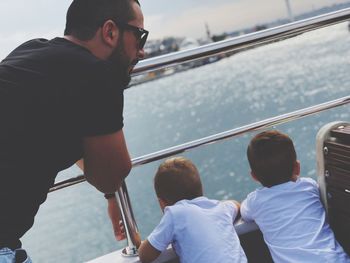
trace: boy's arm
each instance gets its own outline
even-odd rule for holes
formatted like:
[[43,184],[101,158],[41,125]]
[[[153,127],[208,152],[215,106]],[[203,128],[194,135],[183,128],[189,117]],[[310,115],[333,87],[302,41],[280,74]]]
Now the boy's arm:
[[241,205],[238,201],[234,200],[230,200],[237,206],[237,214],[234,222],[236,222],[239,218],[240,220],[241,216],[240,209]]
[[242,203],[240,208],[240,212],[241,216],[244,221],[249,222],[253,221],[255,220],[251,217],[250,213],[251,215],[250,209],[248,205],[248,199],[245,199]]
[[143,263],[148,263],[154,261],[161,253],[161,252],[154,248],[147,239],[146,240],[142,242],[138,250],[139,254],[140,261]]
[[164,214],[160,222],[156,228],[152,232],[148,237],[147,240],[143,241],[139,249],[139,257],[142,262],[151,262],[159,256],[161,252],[167,249],[168,245],[172,243],[174,234],[174,228],[173,221],[170,211],[165,210]]
[[240,211],[240,203],[238,201],[234,200],[224,200],[221,202],[233,203],[237,210],[236,209],[235,219],[234,217],[234,222],[235,222],[239,219],[240,219],[241,216]]

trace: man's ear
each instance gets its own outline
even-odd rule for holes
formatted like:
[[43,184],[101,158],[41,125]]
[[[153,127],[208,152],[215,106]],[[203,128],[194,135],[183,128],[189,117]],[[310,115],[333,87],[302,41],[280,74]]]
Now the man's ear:
[[105,44],[112,48],[114,48],[118,42],[119,33],[119,29],[118,28],[112,20],[107,20],[103,25],[101,29],[102,39]]

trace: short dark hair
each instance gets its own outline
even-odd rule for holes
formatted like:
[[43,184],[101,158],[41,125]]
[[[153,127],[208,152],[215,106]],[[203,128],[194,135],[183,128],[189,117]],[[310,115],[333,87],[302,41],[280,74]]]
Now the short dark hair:
[[99,27],[106,21],[113,18],[121,22],[127,22],[134,19],[135,15],[131,3],[135,2],[140,5],[137,0],[73,0],[73,1],[68,9],[66,17],[66,27],[63,35],[72,35],[80,40],[84,41],[92,39],[96,32]]
[[257,134],[251,141],[247,150],[247,156],[252,171],[261,184],[266,187],[270,187],[276,185],[290,181],[293,175],[293,168],[297,158],[294,146],[292,140],[287,135],[275,130],[267,131]]
[[190,200],[199,197],[203,195],[202,185],[198,170],[194,164],[189,160],[183,157],[176,157],[174,158],[168,159],[162,163],[159,167],[154,179],[154,185],[157,196],[170,204],[174,204],[178,201],[185,199]]

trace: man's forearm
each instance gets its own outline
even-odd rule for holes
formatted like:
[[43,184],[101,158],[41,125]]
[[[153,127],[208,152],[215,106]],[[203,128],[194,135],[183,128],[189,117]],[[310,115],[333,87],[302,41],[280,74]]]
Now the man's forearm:
[[132,165],[122,130],[111,134],[87,137],[83,139],[84,161],[84,173],[87,179],[87,181],[97,188],[100,192],[107,193],[116,192],[125,178],[129,173]]
[[[100,191],[104,193],[112,193],[116,192],[119,188],[121,184],[122,180],[121,180],[119,184],[118,182],[116,187],[112,187],[114,186],[109,184],[107,186],[101,185],[101,183],[92,176],[87,176],[89,175],[85,174],[85,179],[86,177],[87,182],[94,186]],[[76,162],[76,164],[84,173],[84,159],[81,159]]]

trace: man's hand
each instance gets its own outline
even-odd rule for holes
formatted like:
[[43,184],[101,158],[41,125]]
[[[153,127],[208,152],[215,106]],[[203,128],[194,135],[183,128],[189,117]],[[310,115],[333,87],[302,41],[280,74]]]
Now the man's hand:
[[115,237],[117,241],[119,241],[125,239],[126,237],[125,231],[123,223],[121,219],[121,213],[119,207],[117,203],[116,197],[113,197],[108,199],[108,214],[110,218],[113,228]]
[[140,233],[139,233],[135,231],[134,230],[133,240],[135,244],[136,248],[139,248],[141,244],[141,238]]

